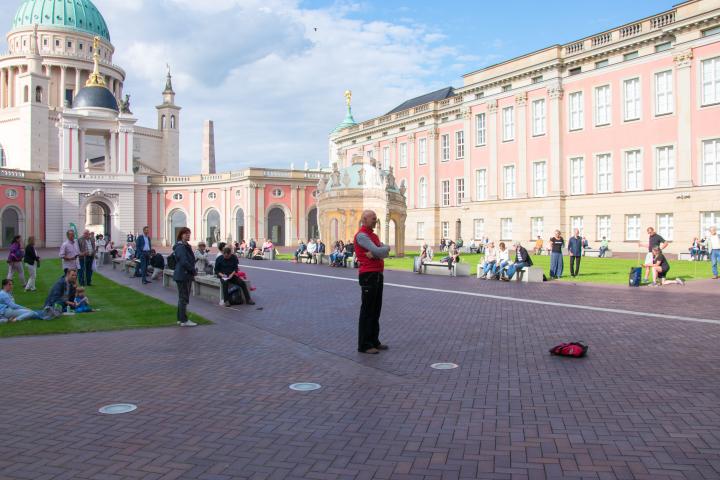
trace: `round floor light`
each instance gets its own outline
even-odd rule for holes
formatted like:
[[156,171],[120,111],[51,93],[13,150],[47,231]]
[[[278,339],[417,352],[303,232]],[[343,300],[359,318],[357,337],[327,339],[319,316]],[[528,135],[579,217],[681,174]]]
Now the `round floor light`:
[[305,382],[301,383],[294,383],[289,386],[290,389],[296,391],[301,391],[303,392],[316,390],[321,388],[321,385],[316,383],[310,383]]
[[454,363],[444,362],[440,363],[435,363],[430,365],[431,368],[439,370],[449,370],[453,369],[458,368],[458,365]]
[[122,403],[120,404],[115,404],[107,405],[99,409],[99,413],[111,415],[128,413],[133,411],[137,409],[137,405],[126,403]]

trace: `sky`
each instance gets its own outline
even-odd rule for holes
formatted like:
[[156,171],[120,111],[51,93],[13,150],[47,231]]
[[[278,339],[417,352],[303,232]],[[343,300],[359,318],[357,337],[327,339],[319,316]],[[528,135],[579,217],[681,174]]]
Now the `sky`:
[[[218,172],[249,167],[305,168],[328,164],[328,134],[345,116],[344,90],[353,91],[353,114],[358,122],[381,115],[408,99],[447,86],[461,86],[463,74],[555,44],[562,44],[672,8],[678,1],[658,0],[606,0],[600,3],[563,0],[498,2],[490,0],[434,1],[414,0],[93,0],[107,22],[116,51],[113,62],[127,71],[124,92],[131,95],[131,107],[141,126],[157,127],[155,106],[161,104],[167,64],[171,66],[177,105],[181,105],[181,174],[197,173],[200,169],[203,121],[214,120]],[[10,29],[15,7],[0,9],[0,24]],[[22,3],[18,0],[1,0],[5,3]],[[0,45],[7,52],[5,38]]]

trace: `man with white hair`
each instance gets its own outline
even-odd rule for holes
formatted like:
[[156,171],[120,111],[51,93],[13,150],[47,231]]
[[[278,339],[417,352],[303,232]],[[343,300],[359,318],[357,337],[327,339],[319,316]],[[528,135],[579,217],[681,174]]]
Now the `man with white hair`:
[[372,354],[378,354],[380,350],[387,350],[388,347],[379,341],[379,320],[382,306],[384,259],[389,256],[390,247],[381,243],[378,237],[373,231],[377,221],[376,213],[371,210],[365,210],[361,217],[361,226],[354,239],[355,252],[359,267],[359,283],[362,291],[361,298],[362,302],[359,319],[358,352]]
[[516,253],[515,262],[507,268],[505,275],[501,277],[503,281],[510,281],[513,277],[516,272],[522,270],[523,268],[532,266],[533,264],[528,252],[521,244],[521,242],[517,241],[514,244]]
[[712,226],[709,230],[709,234],[706,240],[710,256],[712,267],[713,279],[718,279],[718,264],[720,261],[720,234],[718,234],[716,226]]

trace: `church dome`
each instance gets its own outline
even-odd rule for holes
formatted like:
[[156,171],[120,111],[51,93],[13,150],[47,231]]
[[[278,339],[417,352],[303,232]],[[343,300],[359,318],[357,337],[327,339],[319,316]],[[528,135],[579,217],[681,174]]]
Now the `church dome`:
[[13,19],[13,29],[35,25],[62,28],[76,31],[94,36],[99,36],[110,43],[110,35],[105,20],[91,0],[24,0],[18,9]]
[[117,100],[109,90],[103,86],[86,86],[79,91],[74,100],[72,107],[73,109],[94,108],[103,108],[113,110],[117,113],[119,110]]

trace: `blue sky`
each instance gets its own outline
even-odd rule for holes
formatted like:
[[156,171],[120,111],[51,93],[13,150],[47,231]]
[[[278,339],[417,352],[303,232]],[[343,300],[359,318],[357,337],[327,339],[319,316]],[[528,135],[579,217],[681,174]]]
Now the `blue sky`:
[[[181,107],[181,172],[190,174],[200,169],[202,120],[213,119],[216,123],[216,143],[218,170],[237,170],[248,166],[297,167],[327,165],[327,135],[344,116],[344,91],[349,88],[354,92],[353,108],[358,121],[384,114],[404,100],[449,85],[461,85],[462,74],[551,45],[565,43],[669,9],[677,2],[662,0],[609,0],[599,3],[558,0],[547,2],[522,1],[502,2],[481,0],[448,2],[424,1],[216,0],[93,0],[107,21],[116,51],[114,61],[128,72],[124,91],[132,95],[133,110],[143,126],[156,126],[155,105],[160,104],[167,62],[172,65],[177,102]],[[0,24],[10,28],[15,7],[0,9]],[[21,0],[3,0],[20,5]]]

